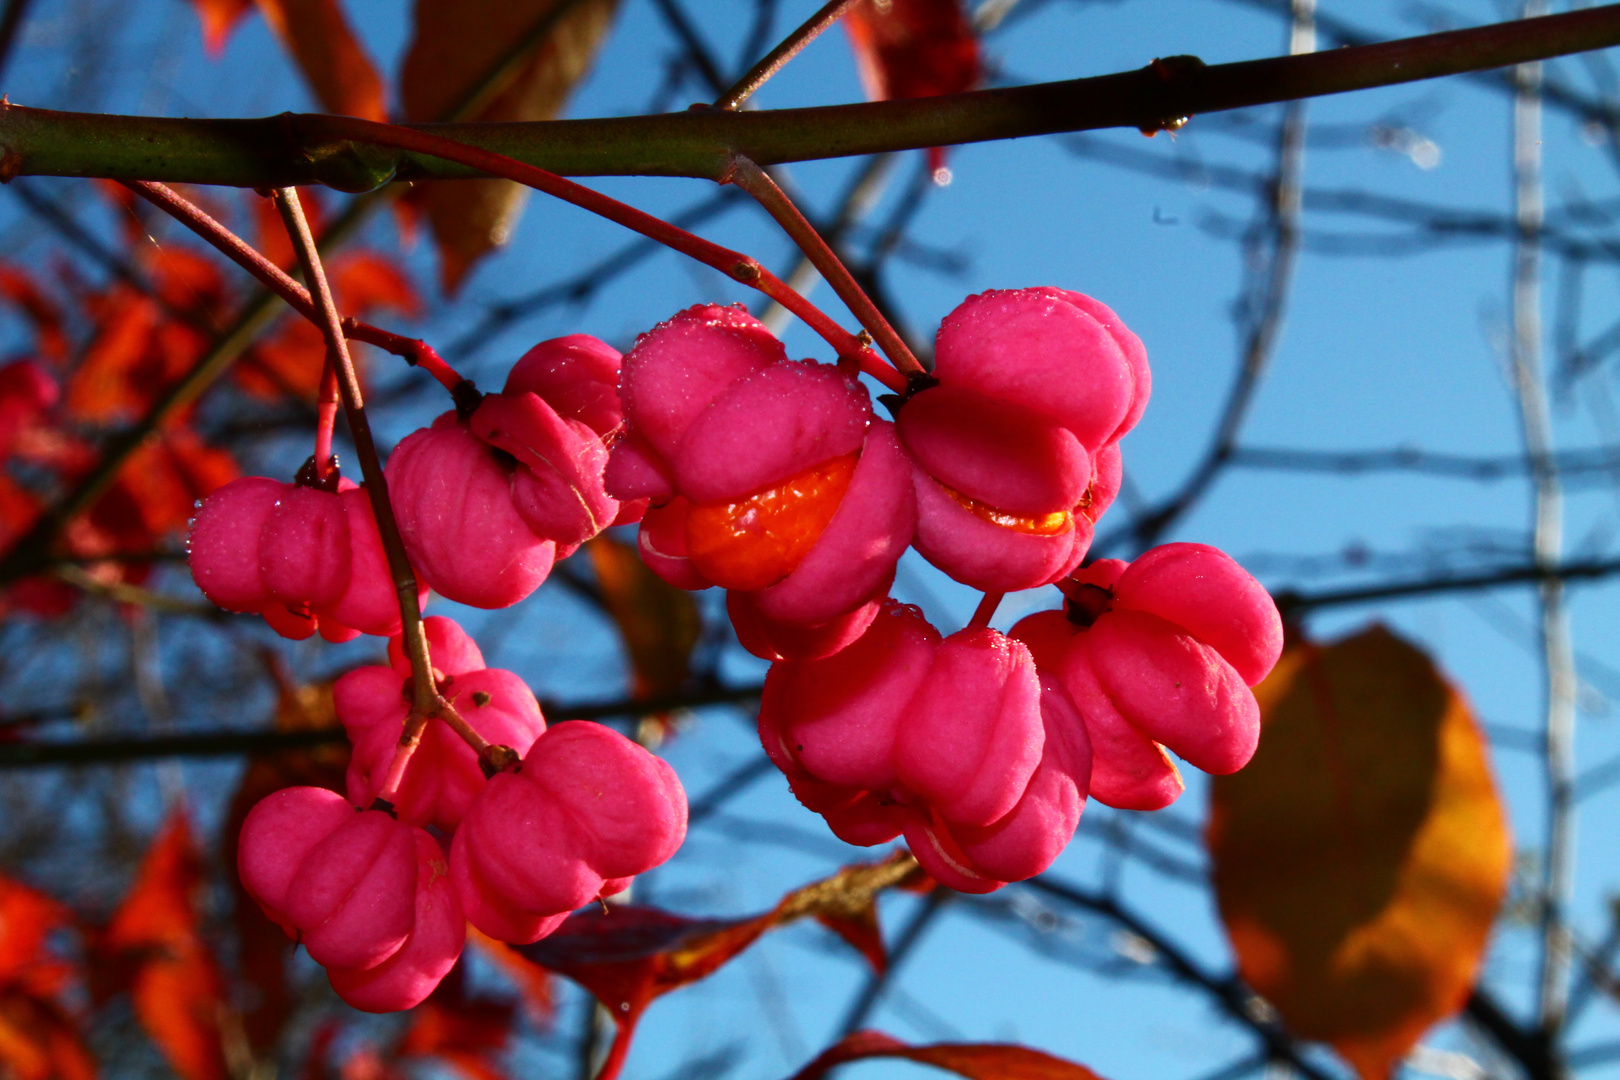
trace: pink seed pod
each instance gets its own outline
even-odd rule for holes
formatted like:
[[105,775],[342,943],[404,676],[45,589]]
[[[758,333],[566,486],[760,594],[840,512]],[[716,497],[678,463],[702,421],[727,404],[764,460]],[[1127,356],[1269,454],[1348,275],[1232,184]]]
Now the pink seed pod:
[[1040,711],[1040,686],[1034,663],[1025,646],[987,627],[964,629],[941,642],[927,678],[910,704],[896,741],[896,767],[900,783],[949,821],[967,825],[988,825],[1007,814],[1017,803],[1041,759],[1045,736]]
[[349,586],[352,552],[347,512],[339,494],[292,484],[283,491],[263,525],[257,546],[261,580],[270,598],[291,608],[318,608],[336,605]]
[[911,466],[900,446],[893,423],[875,419],[870,425],[861,454],[848,487],[831,519],[799,564],[786,578],[766,589],[750,594],[752,606],[764,620],[805,625],[823,625],[838,620],[887,594],[896,563],[911,542],[916,530],[917,513]]
[[1122,436],[1139,418],[1152,389],[1145,351],[1139,341],[1106,306],[1082,294],[1046,286],[1013,290],[992,290],[968,298],[943,319],[936,343],[934,376],[944,385],[971,388],[990,397],[1030,409],[1071,431],[1089,452]]
[[414,432],[400,443],[386,466],[390,495],[408,553],[428,585],[449,599],[484,609],[510,606],[534,592],[549,573],[557,545],[535,533],[512,505],[510,472],[452,411],[437,418],[431,427]]
[[191,524],[188,543],[188,562],[198,587],[210,601],[227,611],[256,614],[272,601],[261,578],[258,548],[261,535],[277,503],[291,485],[265,477],[242,477],[221,487],[204,499]]
[[509,372],[503,389],[508,393],[532,393],[543,399],[561,418],[583,422],[603,439],[622,426],[624,413],[617,387],[622,358],[617,350],[591,335],[575,334],[540,342],[523,355]]
[[564,419],[534,393],[509,391],[485,396],[469,423],[477,438],[513,456],[519,464],[511,476],[511,500],[516,511],[533,532],[563,545],[576,545],[598,534],[619,516],[619,502],[607,494],[602,481],[609,452],[597,433],[581,421]]
[[677,587],[696,589],[714,585],[757,595],[757,615],[770,622],[824,627],[871,603],[911,539],[916,516],[909,466],[889,424],[873,422],[869,397],[856,378],[834,366],[788,360],[780,342],[743,310],[706,305],[688,309],[641,337],[622,363],[621,386],[628,426],[614,444],[605,476],[608,490],[620,499],[649,498],[653,504],[642,519],[640,549],[649,566]]
[[896,746],[902,723],[910,724],[910,710],[931,671],[942,638],[917,608],[886,599],[870,628],[857,641],[828,658],[807,662],[786,661],[773,664],[765,681],[759,713],[760,738],[768,755],[791,779],[797,774],[840,788],[884,791],[897,785]]
[[255,805],[244,820],[238,851],[238,869],[242,884],[269,917],[295,938],[298,932],[287,916],[288,891],[297,870],[318,843],[356,815],[354,809],[341,795],[323,788],[304,786],[280,789]]
[[1129,565],[1105,559],[1061,584],[1068,601],[1061,621],[1048,612],[1025,620],[1013,633],[1030,641],[1045,667],[1060,678],[1086,720],[1097,755],[1092,792],[1117,805],[1148,809],[1157,800],[1169,801],[1179,793],[1180,780],[1155,743],[1163,745],[1196,767],[1219,775],[1236,771],[1251,758],[1259,737],[1258,707],[1249,688],[1265,677],[1281,654],[1283,628],[1275,606],[1262,586],[1225,554],[1207,545],[1178,543],[1156,547]]
[[287,918],[300,932],[300,939],[313,959],[327,967],[365,969],[377,966],[398,951],[409,938],[414,925],[416,867],[415,830],[381,810],[367,810],[351,816],[312,847],[295,872],[287,890]]
[[380,1013],[410,1009],[425,999],[451,970],[464,948],[466,933],[464,917],[444,853],[437,842],[422,829],[412,829],[416,856],[413,928],[405,943],[384,962],[366,969],[328,968],[328,976],[335,993],[350,1006],[369,1012]]
[[924,869],[940,883],[967,893],[990,892],[1009,882],[1027,879],[1048,869],[1074,835],[1086,800],[1092,768],[1092,750],[1084,723],[1056,677],[1040,676],[1040,714],[1044,730],[1041,759],[1013,809],[987,826],[953,824],[937,809],[927,816],[913,816],[904,831],[909,846]]
[[[334,686],[334,708],[354,747],[346,777],[348,797],[357,805],[371,805],[386,779],[409,712],[404,676],[392,666],[365,666],[346,673]],[[412,825],[432,824],[447,831],[456,827],[486,782],[475,751],[440,719],[429,719],[421,742],[406,768],[393,801],[400,819]],[[507,670],[481,668],[443,673],[438,688],[476,732],[491,743],[509,746],[522,755],[546,728],[534,694],[520,678]]]
[[625,415],[646,446],[666,460],[673,456],[683,435],[697,417],[728,386],[747,375],[787,358],[783,345],[760,323],[739,306],[697,305],[683,311],[641,336],[622,362],[619,385]]
[[[879,596],[857,608],[818,626],[772,619],[760,612],[756,594],[731,591],[727,595],[727,611],[740,644],[752,654],[768,660],[814,660],[831,656],[862,636],[876,617],[885,601]],[[890,581],[883,585],[880,592],[886,595]]]
[[667,861],[685,837],[687,798],[672,768],[633,742],[602,726],[575,721],[557,724],[536,740],[517,769],[492,777],[468,811],[452,842],[451,872],[469,919],[482,931],[505,940],[528,943],[550,932],[566,913],[610,892],[623,891],[626,879]]
[[317,787],[293,787],[276,792],[255,806],[244,822],[239,849],[239,870],[244,886],[270,917],[306,947],[312,957],[327,967],[334,989],[354,1007],[376,1012],[410,1008],[424,998],[452,967],[464,944],[464,921],[441,848],[428,833],[400,822],[378,809],[358,813],[337,794]]
[[[351,628],[361,633],[384,637],[397,634],[401,626],[398,597],[367,490],[364,486],[350,486],[340,491],[338,497],[345,511],[350,545],[349,576],[346,587],[336,602],[319,609],[317,613],[323,627],[329,623]],[[425,605],[428,593],[427,585],[418,578],[418,606]]]
[[936,345],[935,387],[916,394],[904,405],[898,420],[902,442],[919,467],[917,549],[954,579],[984,591],[1013,591],[1054,582],[1075,569],[1090,543],[1092,527],[1116,495],[1121,477],[1117,443],[1145,408],[1152,384],[1141,342],[1105,306],[1080,294],[1052,288],[991,291],[968,298],[942,322]]

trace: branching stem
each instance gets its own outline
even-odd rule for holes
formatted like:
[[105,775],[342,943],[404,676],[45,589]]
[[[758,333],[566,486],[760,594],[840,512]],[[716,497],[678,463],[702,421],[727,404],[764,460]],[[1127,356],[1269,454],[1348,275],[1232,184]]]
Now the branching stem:
[[[262,254],[196,205],[163,184],[131,180],[126,186],[179,221],[244,269],[306,318],[319,325],[320,318],[308,290]],[[426,342],[390,332],[351,318],[341,318],[342,331],[346,337],[372,344],[401,357],[414,366],[420,366],[450,391],[463,379]]]
[[816,267],[902,375],[927,374],[925,369],[833,250],[768,174],[748,157],[738,155],[728,180],[749,193],[766,209]]

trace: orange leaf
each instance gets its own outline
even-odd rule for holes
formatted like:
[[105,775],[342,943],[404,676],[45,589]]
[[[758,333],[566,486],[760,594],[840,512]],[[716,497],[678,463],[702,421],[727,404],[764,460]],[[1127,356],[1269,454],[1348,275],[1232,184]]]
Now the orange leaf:
[[378,121],[387,120],[380,77],[343,13],[339,0],[255,0],[264,17],[296,61],[320,104],[328,111]]
[[1255,759],[1238,775],[1213,778],[1209,840],[1219,907],[1243,977],[1275,1006],[1298,1035],[1332,1043],[1366,1080],[1382,1080],[1431,1025],[1461,1010],[1474,980],[1487,937],[1505,893],[1512,856],[1505,815],[1491,776],[1483,739],[1468,705],[1423,652],[1378,625],[1327,647],[1305,644],[1291,648],[1256,692],[1262,711],[1262,738]]
[[[555,17],[564,0],[416,0],[415,35],[401,72],[401,96],[407,120],[420,121],[450,119],[472,95],[481,103],[460,119],[476,121],[528,121],[552,119],[559,113],[573,87],[586,72],[617,8],[617,0],[583,0]],[[441,254],[441,282],[452,294],[475,261],[509,238],[527,190],[507,180],[425,182],[413,191],[412,198],[425,208]],[[479,94],[510,48],[537,27],[550,23],[549,30],[527,59]]]
[[110,291],[96,334],[69,383],[65,401],[67,412],[77,419],[94,422],[130,419],[137,415],[151,387],[141,385],[152,376],[149,356],[154,332],[162,316],[156,302],[121,284]]
[[131,889],[101,937],[97,950],[111,962],[111,968],[131,971],[127,979],[136,1015],[183,1080],[223,1080],[227,1073],[219,1031],[219,1012],[223,1003],[223,985],[219,970],[198,930],[194,896],[202,881],[201,864],[184,811],[176,811],[151,845]]
[[924,1046],[910,1046],[878,1031],[859,1031],[847,1036],[819,1056],[795,1076],[792,1080],[816,1080],[838,1065],[853,1061],[880,1057],[901,1058],[936,1067],[975,1080],[1101,1080],[1091,1069],[1032,1049],[1014,1044],[935,1044]]
[[50,897],[5,878],[0,878],[0,986],[25,988],[32,996],[45,997],[56,993],[66,984],[72,969],[53,957],[46,948],[47,936],[70,923],[68,911]]
[[692,593],[671,586],[647,568],[633,547],[601,535],[586,544],[607,611],[618,626],[635,675],[635,695],[652,698],[678,694],[688,675],[690,658],[702,628]]
[[205,47],[211,57],[217,59],[223,51],[231,33],[241,19],[252,7],[252,0],[191,0],[201,23]]
[[613,1055],[622,1059],[642,1012],[656,998],[713,973],[768,931],[801,918],[827,915],[845,919],[872,906],[878,892],[904,884],[920,872],[909,853],[899,852],[878,863],[848,865],[830,877],[790,892],[770,912],[744,919],[692,919],[651,908],[625,906],[573,914],[552,935],[513,951],[576,982],[591,992],[615,1019],[619,1032]]

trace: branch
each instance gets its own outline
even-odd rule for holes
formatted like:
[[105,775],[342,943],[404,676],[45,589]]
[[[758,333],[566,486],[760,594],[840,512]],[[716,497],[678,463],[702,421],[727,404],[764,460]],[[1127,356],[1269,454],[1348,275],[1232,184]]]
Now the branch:
[[[526,123],[415,125],[419,130],[500,153],[563,175],[661,175],[721,179],[738,153],[763,165],[1112,127],[1156,130],[1189,116],[1491,69],[1620,44],[1620,4],[1319,53],[1208,66],[1188,56],[1113,75],[944,96],[802,109],[758,111],[703,110],[650,116]],[[0,176],[47,175],[141,179],[260,188],[321,183],[346,191],[368,190],[392,179],[480,176],[480,171],[410,151],[364,145],[333,133],[334,118],[302,113],[247,120],[192,120],[59,112],[8,105],[0,111]]]
[[1620,559],[1564,563],[1551,567],[1535,564],[1490,571],[1472,575],[1447,576],[1403,583],[1397,583],[1304,594],[1291,590],[1281,590],[1272,595],[1285,616],[1320,608],[1387,599],[1487,589],[1504,585],[1554,580],[1565,581],[1602,578],[1620,572]]
[[[341,725],[300,731],[205,731],[156,737],[40,742],[0,742],[0,769],[69,765],[104,765],[131,761],[197,757],[267,756],[291,750],[344,743],[347,735]],[[621,700],[591,704],[560,705],[542,702],[542,709],[549,722],[572,719],[596,721],[619,717],[638,717],[711,705],[751,701],[759,697],[762,687],[753,685],[666,698]],[[738,788],[766,770],[748,767],[749,776],[734,775],[725,779]],[[717,803],[730,796],[724,782],[705,798]]]

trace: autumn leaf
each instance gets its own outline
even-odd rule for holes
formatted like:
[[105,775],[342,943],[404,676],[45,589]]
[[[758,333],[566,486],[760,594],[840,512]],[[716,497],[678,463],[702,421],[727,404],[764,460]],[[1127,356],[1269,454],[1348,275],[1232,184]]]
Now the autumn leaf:
[[190,0],[200,20],[205,47],[211,58],[217,59],[223,51],[233,30],[239,22],[253,8],[253,0]]
[[634,671],[634,693],[643,698],[670,697],[680,692],[686,680],[692,651],[702,628],[693,595],[666,583],[649,569],[631,546],[601,535],[586,544],[605,606],[619,630]]
[[19,1080],[92,1080],[96,1068],[83,1042],[77,1023],[58,999],[77,981],[75,967],[55,954],[48,945],[50,936],[72,924],[70,913],[50,897],[5,878],[0,878],[0,1074]]
[[227,1072],[218,1024],[224,1001],[220,970],[199,931],[195,895],[202,882],[202,867],[184,810],[173,813],[148,850],[133,886],[97,943],[98,965],[118,980],[102,991],[128,988],[137,1017],[182,1080],[224,1080]]
[[[414,37],[401,72],[401,99],[407,120],[531,121],[552,119],[560,112],[574,86],[584,75],[615,14],[618,0],[416,0]],[[507,242],[528,190],[507,180],[433,181],[417,185],[410,198],[426,212],[440,252],[441,285],[453,294],[473,264],[491,249]],[[531,37],[538,28],[543,31],[539,42],[516,64],[506,63],[513,46]]]
[[906,884],[922,874],[909,852],[899,852],[877,863],[848,865],[832,876],[786,894],[769,912],[742,919],[691,919],[653,908],[620,906],[603,911],[584,911],[570,916],[552,935],[514,951],[547,969],[570,978],[591,992],[613,1017],[619,1030],[611,1056],[622,1061],[642,1013],[656,998],[713,973],[768,931],[803,918],[828,916],[849,921],[872,909],[878,892]]
[[[983,78],[978,42],[961,0],[860,0],[847,11],[842,20],[851,41],[863,87],[870,101],[922,97],[962,92],[976,88]],[[944,167],[943,148],[930,150],[930,165],[936,171]]]
[[900,1058],[928,1065],[975,1080],[1101,1080],[1092,1070],[1033,1049],[1013,1044],[972,1044],[946,1043],[912,1047],[878,1031],[858,1031],[845,1037],[796,1074],[793,1080],[818,1080],[839,1064],[874,1058]]
[[1263,724],[1259,750],[1245,771],[1213,780],[1209,838],[1218,903],[1244,979],[1275,1006],[1296,1034],[1331,1043],[1366,1080],[1382,1080],[1430,1026],[1462,1009],[1507,885],[1512,853],[1504,813],[1490,771],[1483,739],[1468,704],[1425,654],[1379,625],[1332,645],[1296,644],[1256,690]]
[[374,65],[345,17],[339,0],[256,0],[261,13],[298,65],[320,105],[329,112],[378,121],[387,121],[381,80]]

